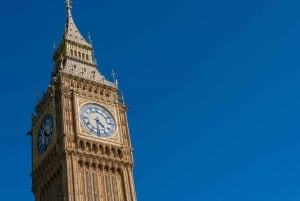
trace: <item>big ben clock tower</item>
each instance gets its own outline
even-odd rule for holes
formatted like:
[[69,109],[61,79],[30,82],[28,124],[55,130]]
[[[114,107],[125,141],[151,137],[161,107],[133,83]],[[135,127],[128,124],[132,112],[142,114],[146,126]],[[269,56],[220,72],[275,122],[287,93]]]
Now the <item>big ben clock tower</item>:
[[54,65],[51,81],[47,90],[37,105],[32,120],[32,189],[36,201],[136,201],[135,189],[133,178],[133,158],[126,114],[126,106],[118,94],[118,87],[116,83],[108,81],[98,70],[93,54],[93,47],[82,36],[76,26],[72,17],[70,0],[66,0],[67,19],[62,40],[53,57]]

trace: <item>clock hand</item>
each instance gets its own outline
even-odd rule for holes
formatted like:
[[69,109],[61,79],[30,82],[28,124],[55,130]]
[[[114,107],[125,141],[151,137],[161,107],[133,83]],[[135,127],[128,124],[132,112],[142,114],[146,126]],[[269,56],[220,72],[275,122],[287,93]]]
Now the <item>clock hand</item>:
[[100,131],[101,129],[98,123],[97,124],[97,136],[101,137],[100,136],[101,134]]
[[100,125],[103,129],[104,127],[104,126],[100,121],[98,117],[96,118],[95,119],[95,120],[97,124],[98,125]]
[[42,136],[42,141],[41,139],[43,145],[45,142],[45,131],[43,131]]

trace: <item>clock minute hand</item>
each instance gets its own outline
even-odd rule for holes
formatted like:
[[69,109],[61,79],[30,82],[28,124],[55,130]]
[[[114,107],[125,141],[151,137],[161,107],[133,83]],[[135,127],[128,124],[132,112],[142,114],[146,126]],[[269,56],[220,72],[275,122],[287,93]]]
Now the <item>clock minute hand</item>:
[[104,126],[100,121],[98,117],[96,118],[95,119],[95,120],[97,124],[98,125],[100,125],[103,129],[104,127]]
[[100,130],[103,130],[103,126],[100,121],[99,118],[95,118],[95,120],[97,124],[97,136],[101,137],[101,133]]

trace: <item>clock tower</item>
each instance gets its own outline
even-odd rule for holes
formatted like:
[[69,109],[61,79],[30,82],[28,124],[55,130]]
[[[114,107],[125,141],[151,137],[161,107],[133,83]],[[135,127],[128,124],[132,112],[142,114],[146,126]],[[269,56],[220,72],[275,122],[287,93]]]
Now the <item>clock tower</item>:
[[70,0],[66,0],[67,18],[63,36],[60,44],[53,56],[54,68],[49,86],[36,106],[32,119],[32,189],[36,201],[136,201],[136,197],[133,176],[133,158],[126,113],[127,108],[122,97],[119,93],[117,82],[110,82],[98,71],[93,52],[93,46],[83,38],[75,24],[71,12]]

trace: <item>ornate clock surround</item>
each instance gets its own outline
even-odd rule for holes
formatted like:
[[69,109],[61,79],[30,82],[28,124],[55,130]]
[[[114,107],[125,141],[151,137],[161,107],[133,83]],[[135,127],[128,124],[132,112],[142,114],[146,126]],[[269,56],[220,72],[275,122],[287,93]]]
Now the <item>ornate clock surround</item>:
[[[117,111],[118,105],[114,103],[115,104],[110,104],[104,101],[96,101],[88,98],[78,97],[80,96],[76,97],[76,112],[75,110],[76,116],[76,126],[79,132],[79,137],[85,138],[87,139],[99,141],[103,141],[108,143],[119,144],[119,145],[122,143],[120,134],[119,129],[120,121],[118,117],[118,113]],[[111,113],[115,120],[116,125],[115,132],[111,137],[105,138],[100,138],[89,133],[84,127],[81,123],[80,118],[80,108],[87,104],[97,104],[105,108],[106,109]]]

